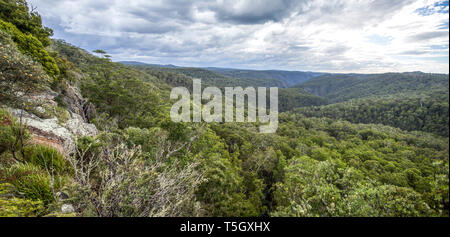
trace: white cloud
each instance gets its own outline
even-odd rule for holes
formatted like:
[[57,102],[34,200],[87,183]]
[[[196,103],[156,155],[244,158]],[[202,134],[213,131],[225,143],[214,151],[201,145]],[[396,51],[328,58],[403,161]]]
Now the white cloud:
[[436,5],[434,0],[378,0],[374,1],[342,0],[293,1],[255,0],[238,1],[226,0],[189,2],[179,0],[161,1],[129,0],[131,1],[111,0],[90,1],[86,0],[31,0],[43,17],[45,24],[55,29],[55,38],[63,38],[76,45],[92,50],[98,48],[106,49],[112,56],[114,60],[138,60],[151,63],[174,64],[189,66],[209,66],[266,69],[306,70],[336,72],[355,72],[372,73],[392,71],[416,71],[448,73],[449,40],[448,33],[448,6]]

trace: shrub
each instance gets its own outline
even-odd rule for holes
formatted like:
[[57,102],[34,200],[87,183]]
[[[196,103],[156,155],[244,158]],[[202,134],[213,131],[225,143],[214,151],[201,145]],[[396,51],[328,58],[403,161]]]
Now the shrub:
[[17,124],[16,119],[9,114],[6,110],[0,108],[0,154],[7,151],[15,151],[19,150],[22,146],[21,141],[26,142],[30,137],[30,136],[27,130]]
[[37,173],[35,174],[30,174],[23,177],[16,182],[16,187],[24,194],[26,198],[34,200],[40,200],[44,202],[44,204],[48,204],[53,202],[54,200],[52,189],[50,184],[50,180],[48,176],[42,173]]
[[0,154],[7,151],[10,147],[10,146],[14,141],[14,135],[11,126],[7,126],[11,121],[12,123],[10,115],[8,114],[6,110],[0,109]]
[[12,195],[14,191],[14,185],[7,183],[0,183],[0,217],[29,217],[40,216],[44,210],[44,206],[41,200],[36,201],[30,200],[15,197],[7,198]]
[[196,170],[197,162],[183,167],[178,163],[170,164],[157,163],[149,164],[141,158],[141,150],[137,148],[130,149],[124,144],[106,143],[94,150],[91,145],[85,147],[86,143],[96,144],[86,138],[78,144],[79,154],[85,154],[80,157],[72,157],[70,162],[76,175],[71,189],[77,204],[77,209],[83,210],[84,215],[93,215],[103,217],[130,216],[141,217],[164,216],[196,216],[200,215],[199,203],[196,202],[194,193],[199,184],[203,181],[203,175]]
[[44,46],[49,46],[50,42],[49,36],[53,36],[53,32],[50,28],[42,26],[42,20],[39,14],[32,9],[29,8],[26,0],[0,0],[0,19],[2,19],[12,23],[20,30],[25,33],[29,33],[36,37]]
[[37,166],[29,163],[17,163],[8,168],[0,168],[0,180],[3,182],[7,182],[13,184],[16,188],[19,193],[23,194],[25,198],[35,200],[35,201],[40,200],[46,205],[50,203],[54,202],[53,192],[61,187],[63,182],[61,177],[51,177]]
[[8,22],[0,20],[0,30],[4,31],[9,34],[10,34],[13,40],[16,44],[19,50],[23,53],[31,56],[43,66],[45,71],[51,76],[56,77],[58,76],[60,72],[58,67],[54,58],[50,56],[48,52],[45,49],[42,43],[34,36],[30,34],[23,33],[14,25]]
[[25,148],[25,160],[44,169],[52,171],[52,170],[61,173],[67,170],[66,162],[61,154],[55,149],[51,147],[39,145],[32,145],[34,146],[29,146]]
[[2,31],[0,25],[0,103],[9,105],[10,107],[19,108],[23,108],[30,102],[26,100],[26,96],[32,93],[43,91],[49,84],[51,79],[46,73],[41,64],[34,61],[31,56],[21,53],[8,34]]

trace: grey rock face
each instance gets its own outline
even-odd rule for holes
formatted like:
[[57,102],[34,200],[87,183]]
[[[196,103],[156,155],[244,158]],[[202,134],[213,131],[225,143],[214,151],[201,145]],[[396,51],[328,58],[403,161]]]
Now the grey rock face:
[[71,112],[76,114],[80,116],[84,122],[89,122],[91,118],[95,116],[96,111],[94,106],[83,98],[77,87],[75,87],[68,85],[66,89],[65,89],[60,93],[63,95],[65,103],[68,105],[68,110]]
[[36,111],[42,114],[46,112],[46,111],[43,107],[39,106],[37,108],[36,106]]
[[[31,95],[26,96],[26,100],[33,103],[38,104],[44,105],[45,104],[53,106],[56,106],[57,104],[54,100],[54,99],[57,95],[57,93],[53,91],[49,90],[44,93],[42,93]],[[42,106],[41,109],[43,109]]]
[[64,143],[60,145],[68,145],[73,143],[72,136],[71,132],[66,128],[58,124],[58,119],[56,118],[46,119],[42,119],[34,115],[20,109],[16,109],[8,108],[9,112],[18,119],[22,116],[23,124],[27,126],[32,133],[36,135],[46,137],[49,139]]
[[55,148],[68,154],[74,152],[75,145],[74,138],[81,136],[95,136],[99,133],[95,126],[96,125],[85,123],[79,114],[71,113],[71,118],[64,124],[60,125],[57,118],[46,119],[42,119],[34,115],[22,110],[8,108],[10,113],[17,118],[22,117],[23,122],[28,128],[32,134],[46,140],[51,141],[50,146],[55,143],[60,145],[62,147],[56,146]]
[[[67,103],[70,116],[68,120],[61,124],[56,117],[47,119],[39,117],[33,114],[17,109],[8,108],[9,112],[18,119],[22,117],[23,124],[27,126],[28,130],[33,134],[32,142],[39,144],[45,144],[53,147],[63,153],[70,154],[74,152],[76,138],[82,136],[95,136],[99,133],[94,124],[89,124],[84,109],[85,104],[90,104],[84,100],[76,87],[68,86],[68,89],[63,93],[64,99]],[[47,92],[31,96],[27,99],[34,101],[39,101],[41,105],[57,106],[55,99],[59,94],[50,90]],[[38,113],[44,113],[45,109],[39,105],[36,109]],[[90,110],[95,110],[95,108],[90,108]]]
[[98,132],[96,128],[93,124],[86,123],[83,119],[79,114],[71,113],[71,119],[68,120],[64,125],[71,133],[77,136],[94,136],[98,134]]

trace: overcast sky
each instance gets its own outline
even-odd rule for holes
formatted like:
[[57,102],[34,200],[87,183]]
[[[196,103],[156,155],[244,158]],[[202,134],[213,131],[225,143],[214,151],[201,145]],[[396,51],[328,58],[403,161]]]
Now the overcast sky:
[[416,71],[449,73],[449,1],[417,0],[320,0],[315,1],[297,0],[200,0],[194,1],[164,0],[32,0],[30,2],[42,16],[44,24],[54,29],[54,38],[59,38],[87,50],[103,49],[113,56],[114,61],[129,60],[160,64],[173,64],[181,66],[211,67],[226,67],[256,69],[276,69],[306,71],[374,73],[381,72]]

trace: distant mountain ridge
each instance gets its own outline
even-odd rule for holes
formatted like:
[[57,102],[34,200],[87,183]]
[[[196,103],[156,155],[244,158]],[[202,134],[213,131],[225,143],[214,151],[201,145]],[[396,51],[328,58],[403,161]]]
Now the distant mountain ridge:
[[117,62],[126,65],[143,66],[147,66],[159,68],[178,68],[180,67],[170,64],[166,65],[154,64],[150,64],[137,61],[119,61]]
[[280,81],[284,83],[284,87],[288,88],[301,83],[308,81],[313,78],[320,76],[327,74],[326,73],[302,71],[295,71],[273,70],[253,70],[235,69],[213,68],[210,67],[206,69],[234,78],[262,79],[274,79]]
[[[313,78],[324,75],[327,73],[313,72],[274,70],[259,70],[239,69],[229,68],[207,67],[183,67],[172,65],[149,64],[135,61],[121,61],[119,62],[125,65],[142,66],[158,69],[177,69],[177,72],[193,77],[198,76],[196,73],[203,71],[201,74],[205,74],[206,70],[210,72],[209,74],[214,74],[221,78],[225,78],[244,79],[245,81],[258,80],[254,82],[259,86],[262,84],[269,86],[276,86],[284,88],[288,88],[298,84],[306,82]],[[260,82],[264,80],[264,84]]]

